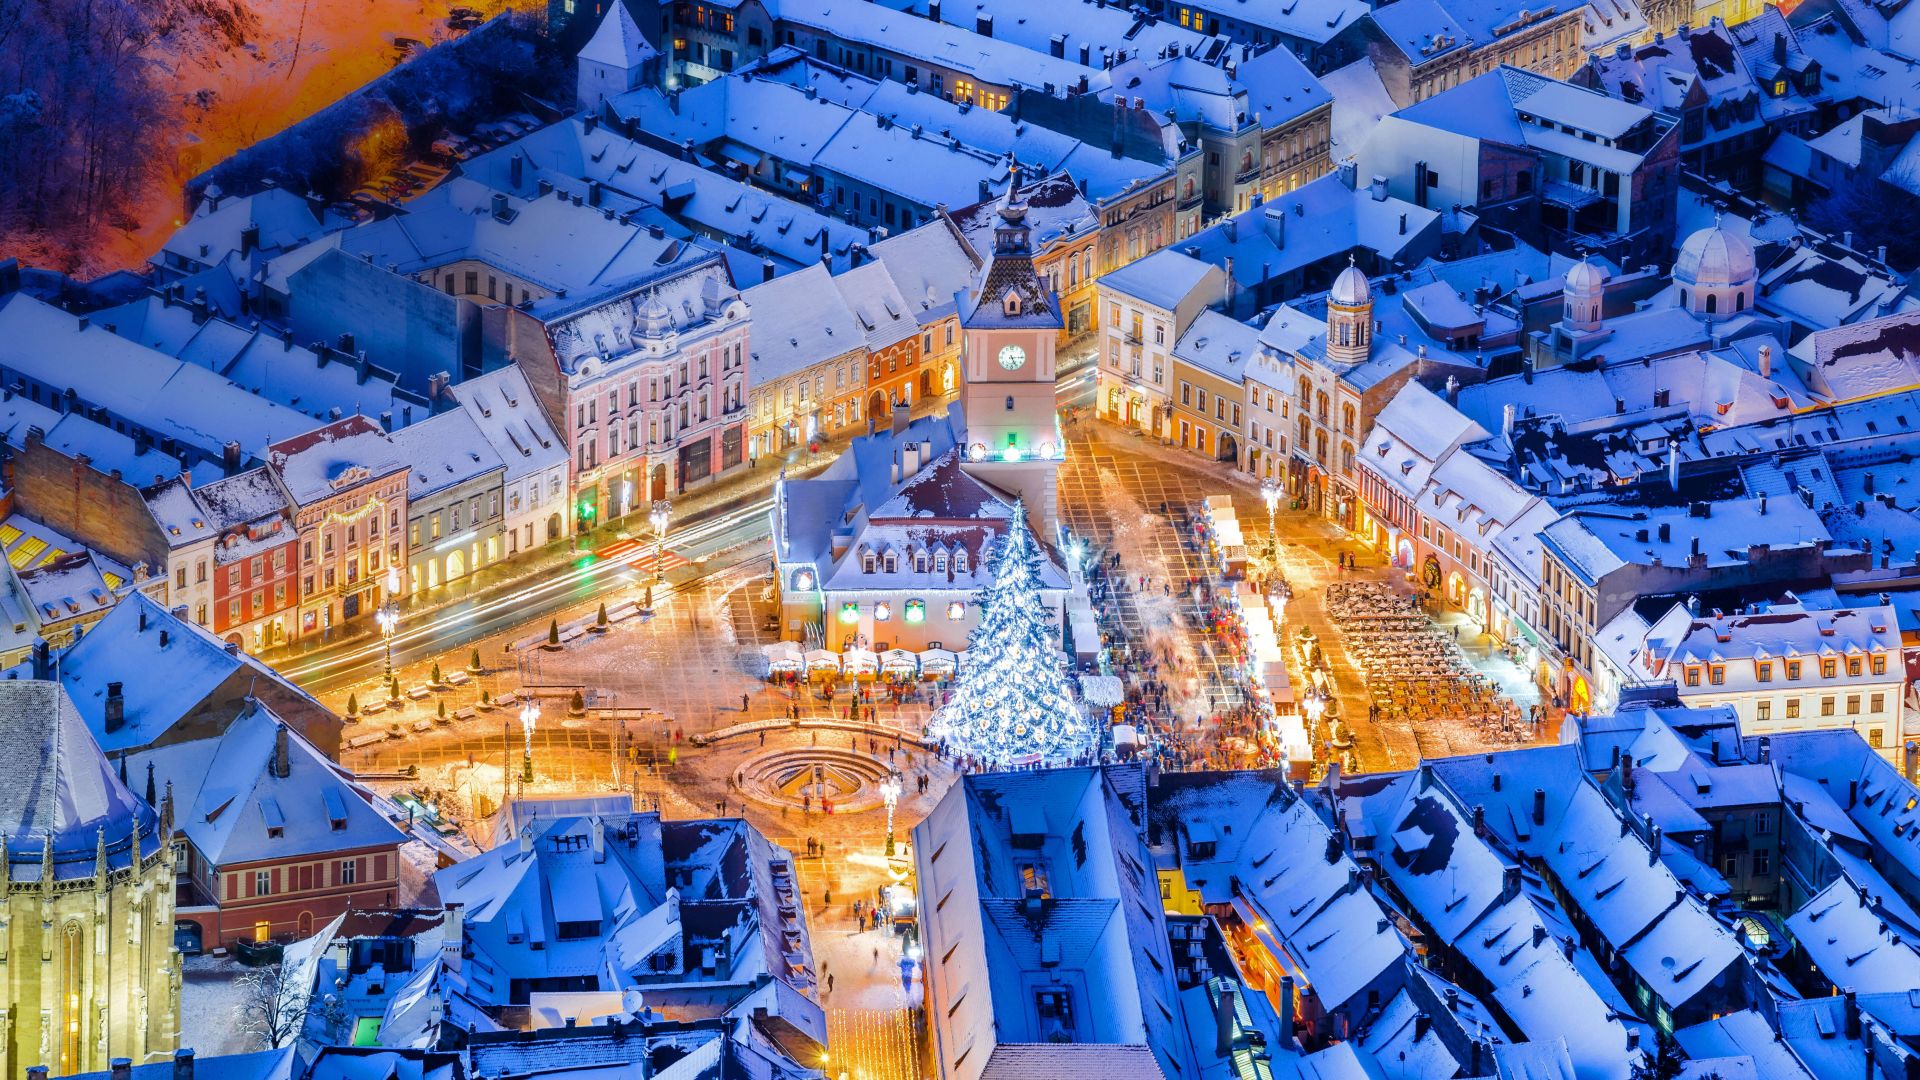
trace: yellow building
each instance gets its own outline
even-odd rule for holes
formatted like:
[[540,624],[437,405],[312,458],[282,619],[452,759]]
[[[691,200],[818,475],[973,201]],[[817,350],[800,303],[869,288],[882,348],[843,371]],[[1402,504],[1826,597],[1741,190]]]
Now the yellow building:
[[7,1076],[44,1064],[53,1076],[107,1070],[114,1058],[128,1058],[137,1064],[168,1057],[177,1045],[180,962],[173,946],[174,886],[170,797],[158,816],[117,777],[63,688],[46,680],[0,681],[0,725],[9,751],[0,757],[0,1047]]

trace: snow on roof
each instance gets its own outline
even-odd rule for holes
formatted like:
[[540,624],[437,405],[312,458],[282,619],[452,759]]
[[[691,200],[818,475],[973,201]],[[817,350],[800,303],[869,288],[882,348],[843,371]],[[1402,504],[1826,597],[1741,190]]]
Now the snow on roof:
[[1824,544],[1831,536],[1817,513],[1794,498],[1775,499],[1762,511],[1760,498],[1742,498],[1713,501],[1711,517],[1696,516],[1689,505],[1637,508],[1575,509],[1542,531],[1545,544],[1564,564],[1590,586],[1626,564],[1649,565],[1655,562],[1672,567],[1688,567],[1696,539],[1709,568],[1744,565],[1752,545],[1766,543],[1776,550]]
[[484,433],[471,411],[462,409],[443,412],[399,430],[390,437],[392,446],[409,465],[408,497],[410,502],[424,500],[432,495],[477,479],[497,470],[504,470],[504,459]]
[[291,332],[271,333],[258,327],[248,330],[216,317],[196,323],[191,308],[152,297],[95,315],[95,319],[152,348],[217,373],[257,395],[301,411],[324,421],[346,412],[397,413],[410,404],[425,405],[425,401],[400,391],[394,373],[373,367],[362,368],[327,350],[319,354],[293,342]]
[[1742,1057],[1751,1060],[1755,1075],[1772,1080],[1814,1080],[1813,1076],[1765,1018],[1753,1009],[1745,1009],[1675,1031],[1673,1035],[1689,1058],[1697,1060]]
[[1098,283],[1102,291],[1110,291],[1162,310],[1172,311],[1189,298],[1217,268],[1213,264],[1168,247],[1100,276]]
[[1920,312],[1906,312],[1853,324],[1817,330],[1794,347],[1794,356],[1810,363],[1812,379],[1837,400],[1879,396],[1920,387]]
[[451,391],[505,466],[504,480],[509,483],[531,474],[568,463],[568,451],[535,397],[522,369],[515,365],[510,365],[462,382],[453,387]]
[[[1624,175],[1634,172],[1642,155],[1608,145],[1654,115],[1649,109],[1514,67],[1504,65],[1397,112],[1399,118],[1468,137],[1515,146],[1530,146],[1599,166]],[[1375,18],[1411,5],[1425,4],[1428,0],[1405,0],[1375,13]],[[1577,135],[1560,130],[1560,124],[1572,129]]]
[[571,376],[592,366],[613,364],[635,354],[662,355],[668,339],[678,335],[709,332],[747,314],[743,305],[735,305],[737,295],[723,261],[714,255],[688,267],[678,268],[645,284],[586,306],[551,312],[549,335],[562,372]]
[[[296,1050],[295,1043],[289,1042],[285,1047],[243,1053],[216,1055],[194,1055],[192,1068],[195,1080],[288,1080],[292,1076]],[[173,1058],[149,1063],[136,1063],[126,1075],[132,1080],[174,1080],[175,1070],[180,1067]],[[65,1080],[110,1080],[114,1074],[108,1070],[70,1075]],[[190,1018],[183,1026],[192,1031]]]
[[86,876],[93,871],[100,830],[105,830],[111,863],[120,867],[128,864],[128,836],[137,831],[151,831],[152,813],[119,780],[65,691],[58,683],[35,680],[0,680],[0,730],[9,751],[0,757],[0,835],[7,836],[7,861],[31,862],[33,869],[19,865],[11,868],[12,881],[37,880],[41,852],[49,838],[56,854],[56,877]]
[[614,2],[591,37],[576,55],[577,59],[623,69],[637,68],[659,54],[638,27],[624,2]]
[[282,251],[343,226],[345,222],[330,215],[316,216],[313,206],[305,199],[282,188],[268,187],[252,195],[218,196],[210,192],[198,203],[190,219],[170,235],[161,247],[164,253],[202,265],[215,266],[241,251],[244,231],[257,228],[257,237],[253,242],[255,252],[272,253]]
[[[1080,193],[1071,176],[1057,173],[1040,181],[1019,187],[1015,198],[1028,209],[1024,220],[1031,233],[1035,253],[1045,252],[1056,243],[1078,243],[1100,226],[1100,219],[1092,204]],[[1000,223],[999,212],[1005,200],[997,197],[980,201],[950,213],[952,220],[975,251],[990,252],[993,247],[993,232]]]
[[1172,354],[1176,361],[1184,362],[1238,387],[1242,381],[1246,365],[1256,351],[1258,332],[1256,328],[1217,311],[1207,309],[1200,314],[1174,344]]
[[883,240],[871,248],[872,256],[887,268],[901,294],[914,309],[917,320],[924,326],[956,314],[955,295],[967,288],[981,264],[981,258],[943,217]]
[[[855,352],[864,364],[867,345],[864,330],[826,266],[816,263],[793,273],[750,287],[741,293],[753,320],[751,374],[756,385],[772,384],[819,363]],[[868,264],[885,274],[880,263]]]
[[871,353],[878,353],[893,345],[916,336],[919,327],[911,306],[895,284],[886,267],[879,263],[865,263],[832,277],[831,283],[853,315]]
[[1359,870],[1344,850],[1330,860],[1320,853],[1332,853],[1330,831],[1305,800],[1295,799],[1283,806],[1270,804],[1248,828],[1236,874],[1240,885],[1235,906],[1244,904],[1255,918],[1247,920],[1258,935],[1275,941],[1274,956],[1291,958],[1326,1010],[1338,1009],[1405,955],[1409,947],[1369,890],[1355,887]]
[[348,487],[406,469],[408,464],[395,440],[374,421],[364,416],[351,416],[268,447],[268,463],[297,506],[305,506],[329,498]]
[[778,18],[807,30],[855,45],[923,60],[931,66],[972,75],[978,81],[996,86],[1040,88],[1046,82],[1058,87],[1073,84],[1086,69],[1073,62],[955,26],[853,0],[777,0]]
[[1249,289],[1262,281],[1321,264],[1360,249],[1387,261],[1416,262],[1436,249],[1439,237],[1433,226],[1441,217],[1438,213],[1392,196],[1376,200],[1367,188],[1351,189],[1337,173],[1330,173],[1261,205],[1243,211],[1188,237],[1171,249],[1219,266],[1231,259],[1237,284]]
[[[265,706],[245,707],[220,733],[212,737],[148,748],[131,755],[130,777],[152,765],[157,790],[171,786],[176,802],[175,824],[204,859],[216,867],[313,857],[373,849],[397,848],[406,835],[373,807],[367,794],[297,732],[292,731]],[[285,777],[275,774],[281,732],[285,732]]]
[[221,461],[226,443],[237,442],[244,453],[258,454],[269,442],[311,429],[314,420],[302,413],[254,395],[206,369],[179,361],[114,334],[96,322],[85,322],[27,294],[17,293],[0,304],[0,366],[60,393],[71,387],[80,400],[163,437],[170,437],[213,461]]
[[1830,982],[1863,993],[1907,993],[1920,984],[1920,951],[1888,924],[1868,899],[1864,901],[1852,882],[1838,877],[1785,921],[1793,938]]
[[[982,17],[991,21],[992,39],[1008,42],[1044,56],[1056,51],[1067,57],[1077,57],[1083,48],[1088,50],[1088,65],[1097,69],[1104,66],[1105,57],[1129,52],[1157,55],[1171,49],[1179,53],[1216,54],[1227,46],[1224,36],[1203,32],[1185,27],[1171,19],[1140,19],[1132,9],[1117,5],[1099,6],[1084,4],[1035,4],[1021,0],[974,0],[970,3],[947,4],[939,8],[939,18],[948,25],[972,31]],[[885,6],[924,16],[929,12],[928,0],[882,0]]]
[[1367,139],[1383,117],[1394,112],[1397,107],[1385,87],[1378,70],[1370,57],[1364,57],[1319,77],[1333,99],[1330,153],[1337,159],[1351,158],[1359,154]]
[[70,412],[46,429],[42,444],[70,458],[83,459],[97,472],[122,479],[129,485],[143,487],[179,477],[186,468],[181,460],[98,422],[79,412]]
[[89,551],[83,549],[48,558],[29,569],[16,571],[16,579],[42,624],[85,617],[105,610],[113,605],[115,598],[113,590]]

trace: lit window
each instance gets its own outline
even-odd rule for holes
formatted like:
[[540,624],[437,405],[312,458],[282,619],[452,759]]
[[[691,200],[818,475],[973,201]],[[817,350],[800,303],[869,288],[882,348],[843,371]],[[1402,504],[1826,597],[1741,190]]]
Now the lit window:
[[924,621],[925,615],[925,604],[923,600],[913,599],[906,603],[904,616],[907,623],[920,623]]
[[889,621],[891,617],[891,605],[883,601],[875,604],[874,611],[874,618],[878,621]]
[[859,605],[855,602],[847,602],[842,604],[839,615],[841,623],[853,623],[859,620]]
[[964,603],[960,601],[954,601],[949,604],[947,611],[948,618],[951,620],[958,620],[964,616],[966,608]]

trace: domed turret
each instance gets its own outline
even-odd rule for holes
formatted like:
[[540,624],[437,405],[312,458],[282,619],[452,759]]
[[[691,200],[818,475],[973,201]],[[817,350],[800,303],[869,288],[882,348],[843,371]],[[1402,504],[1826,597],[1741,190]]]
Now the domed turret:
[[1371,291],[1367,276],[1354,265],[1350,256],[1350,265],[1339,274],[1332,285],[1328,295],[1328,304],[1352,307],[1371,304]]
[[1593,331],[1601,327],[1605,285],[1609,276],[1604,267],[1584,258],[1569,269],[1564,279],[1563,302],[1563,320],[1572,330]]
[[1673,278],[1680,291],[1680,305],[1697,314],[1725,314],[1746,310],[1753,298],[1757,274],[1757,262],[1751,242],[1744,236],[1727,228],[1717,220],[1713,226],[1696,231],[1681,245],[1673,270]]
[[1370,355],[1372,325],[1372,297],[1368,277],[1354,265],[1350,255],[1349,266],[1338,275],[1328,293],[1326,344],[1326,354],[1329,360],[1340,363],[1361,363]]

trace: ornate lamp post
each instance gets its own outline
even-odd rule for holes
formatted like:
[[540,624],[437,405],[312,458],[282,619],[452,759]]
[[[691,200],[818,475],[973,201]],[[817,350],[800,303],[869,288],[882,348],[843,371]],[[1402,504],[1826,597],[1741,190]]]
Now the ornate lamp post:
[[889,857],[895,856],[896,851],[894,823],[896,806],[903,789],[900,774],[894,771],[880,784],[879,789],[886,811],[886,837],[885,854]]
[[399,618],[397,609],[398,597],[401,582],[397,568],[390,566],[385,577],[383,601],[375,613],[375,619],[382,633],[385,653],[385,676],[390,699],[396,699],[393,656],[393,639]]
[[523,759],[522,780],[523,784],[530,784],[534,777],[532,753],[532,740],[540,715],[538,704],[528,703],[519,711],[519,718],[523,731]]
[[1307,715],[1313,731],[1317,733],[1319,723],[1326,710],[1326,702],[1316,694],[1306,698],[1303,702],[1303,708]]
[[1277,556],[1276,516],[1277,506],[1283,490],[1278,483],[1270,478],[1263,481],[1260,488],[1260,494],[1269,515],[1269,532],[1268,555],[1270,560]]
[[661,499],[652,501],[648,517],[649,523],[656,537],[655,583],[658,584],[663,578],[664,542],[673,509],[669,501]]

